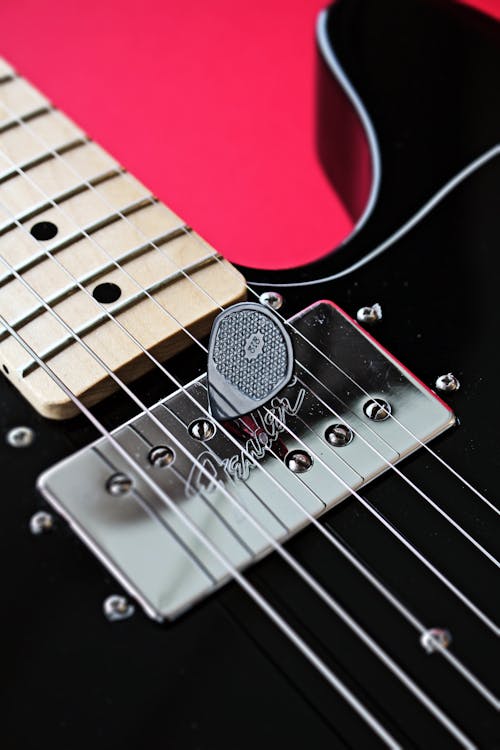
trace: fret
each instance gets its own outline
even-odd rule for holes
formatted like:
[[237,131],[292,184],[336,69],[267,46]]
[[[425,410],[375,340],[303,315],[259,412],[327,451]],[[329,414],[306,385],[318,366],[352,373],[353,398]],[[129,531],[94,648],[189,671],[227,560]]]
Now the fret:
[[[150,242],[123,253],[115,259],[120,266],[124,266],[128,262],[140,257],[149,251],[153,251],[155,247],[159,247],[188,230],[186,226],[181,227],[155,238]],[[182,269],[172,273],[159,282],[160,286],[151,285],[148,290],[151,293],[165,286],[178,278],[185,272],[190,272],[203,263],[218,257],[216,253],[209,253]],[[85,286],[99,279],[115,268],[114,262],[110,261],[105,264],[78,278],[78,282]],[[65,287],[45,297],[45,301],[52,307],[79,290],[76,280],[72,282]],[[45,308],[39,304],[16,319],[9,321],[10,325],[17,330],[45,312]],[[0,279],[0,287],[15,277],[11,274]],[[2,330],[0,325],[0,342],[9,336],[7,330]],[[17,268],[18,272],[29,271],[27,262],[23,268]],[[40,289],[30,282],[40,294]]]
[[15,76],[4,82],[0,91],[0,124],[10,120],[14,117],[22,118],[36,110],[45,107],[51,107],[50,102],[31,86],[22,78]]
[[57,148],[52,151],[41,154],[36,157],[25,162],[11,165],[11,168],[0,174],[0,184],[8,181],[13,178],[17,177],[21,173],[28,173],[34,168],[60,156],[66,155],[69,152],[82,146],[89,142],[85,137],[83,138],[77,138]]
[[[85,134],[60,112],[50,109],[50,111],[36,117],[29,122],[29,127],[23,127],[22,122],[16,127],[11,127],[0,134],[0,175],[12,169],[12,162],[20,164],[32,161],[47,155],[51,150],[60,148],[77,140],[82,140],[86,138]],[[0,88],[0,103],[1,99],[2,88]]]
[[[33,254],[32,250],[40,244],[18,227],[6,237],[10,243],[2,242],[3,257],[14,265],[15,270],[20,273],[24,273],[47,259],[47,252],[52,256],[78,244],[77,252],[91,258],[96,251],[99,256],[106,257],[97,245],[86,239],[86,235],[95,236],[96,242],[113,255],[117,247],[121,247],[126,242],[122,235],[131,238],[133,233],[123,220],[122,216],[129,217],[135,213],[142,215],[146,213],[151,213],[154,207],[162,209],[161,220],[161,226],[169,228],[169,232],[173,237],[184,225],[178,217],[163,206],[158,206],[147,199],[141,199],[121,208],[120,213],[112,213],[66,237],[62,240],[47,244],[43,250]],[[101,231],[119,222],[125,223],[125,232],[119,232],[113,226],[113,233],[109,236]],[[7,270],[0,278],[0,287],[15,277]],[[26,256],[21,263],[16,264],[15,260],[26,249]],[[158,216],[156,223],[152,222],[150,217],[149,224],[153,223],[152,230],[158,225]],[[145,235],[149,237],[152,231],[144,230]],[[136,233],[137,238],[142,239],[142,234]],[[64,263],[68,265],[68,258],[64,257]],[[78,273],[78,261],[74,272]],[[106,248],[106,244],[111,245],[110,249]],[[148,244],[156,240],[151,239]],[[83,247],[82,242],[88,244]],[[142,224],[148,223],[142,220]]]
[[[184,273],[191,273],[214,261],[219,256],[216,252],[211,252],[182,269],[174,272],[160,280],[151,284],[143,290],[138,291],[127,299],[109,307],[109,312],[115,316],[129,309],[142,300],[147,299],[147,294],[155,295],[158,291],[162,290],[174,282],[182,278]],[[74,335],[66,334],[66,336],[39,354],[42,361],[47,361],[76,342]],[[83,337],[87,335],[109,320],[108,314],[102,312],[91,320],[74,329],[76,335]],[[32,360],[18,369],[20,376],[25,377],[35,370],[39,365],[37,361]],[[37,316],[33,316],[19,324],[24,325]],[[46,310],[42,307],[37,310],[37,314]],[[5,331],[0,336],[0,342],[3,338]],[[79,291],[77,286],[73,291]],[[16,328],[15,322],[12,327]]]
[[16,77],[16,73],[10,64],[7,63],[7,61],[0,57],[0,82],[4,82],[6,80],[10,80],[15,77]]
[[[90,405],[96,403],[117,388],[100,364],[75,340],[75,335],[84,336],[86,344],[123,380],[133,380],[151,368],[152,364],[125,331],[129,332],[147,351],[164,360],[192,343],[184,328],[197,338],[210,332],[211,321],[220,308],[244,298],[245,286],[243,277],[186,226],[184,222],[70,121],[0,61],[0,254],[37,294],[29,291],[13,273],[0,264],[0,312],[34,351],[47,361],[68,388]],[[52,418],[66,418],[74,413],[73,404],[41,367],[27,358],[24,348],[2,328],[0,332],[0,364],[8,377],[40,413]],[[105,308],[126,330],[119,329],[92,295],[103,281],[118,286],[119,297]],[[50,240],[37,240],[31,233],[35,223],[51,222],[58,230]]]

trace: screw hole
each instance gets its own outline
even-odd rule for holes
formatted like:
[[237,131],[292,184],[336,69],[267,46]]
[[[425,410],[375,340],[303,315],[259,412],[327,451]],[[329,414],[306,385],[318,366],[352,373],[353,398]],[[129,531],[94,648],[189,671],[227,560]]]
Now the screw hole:
[[3,370],[6,375],[10,374],[9,373],[9,370],[7,366],[4,364],[3,363],[2,368]]

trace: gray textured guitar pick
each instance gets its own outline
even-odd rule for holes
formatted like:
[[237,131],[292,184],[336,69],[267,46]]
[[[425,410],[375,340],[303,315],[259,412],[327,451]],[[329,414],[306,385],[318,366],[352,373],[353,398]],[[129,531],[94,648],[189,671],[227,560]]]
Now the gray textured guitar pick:
[[281,390],[290,381],[293,370],[293,349],[290,337],[274,313],[257,303],[241,303],[233,306],[221,313],[214,321],[209,344],[208,361],[208,392],[211,413],[218,420],[232,419],[246,414],[263,405]]

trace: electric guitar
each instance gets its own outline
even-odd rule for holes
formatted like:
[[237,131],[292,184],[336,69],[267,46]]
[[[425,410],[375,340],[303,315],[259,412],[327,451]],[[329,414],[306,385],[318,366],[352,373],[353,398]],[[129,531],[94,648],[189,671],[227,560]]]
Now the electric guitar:
[[500,34],[496,22],[468,8],[435,0],[338,0],[318,17],[318,149],[322,165],[358,222],[349,239],[318,262],[279,273],[233,266],[5,62],[0,62],[0,340],[3,509],[2,748],[62,747],[207,749],[286,748],[498,748],[499,537],[497,348],[500,145]]

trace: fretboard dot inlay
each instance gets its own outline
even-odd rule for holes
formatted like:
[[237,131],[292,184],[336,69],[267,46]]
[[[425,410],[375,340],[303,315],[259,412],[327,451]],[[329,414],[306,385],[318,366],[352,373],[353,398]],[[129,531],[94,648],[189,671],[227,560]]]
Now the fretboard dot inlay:
[[117,284],[105,282],[97,285],[93,291],[93,296],[98,302],[103,303],[110,303],[114,302],[120,298],[121,294],[121,289]]
[[40,241],[44,241],[49,240],[56,236],[58,231],[58,227],[54,223],[46,221],[35,223],[31,229],[31,233],[34,238]]

